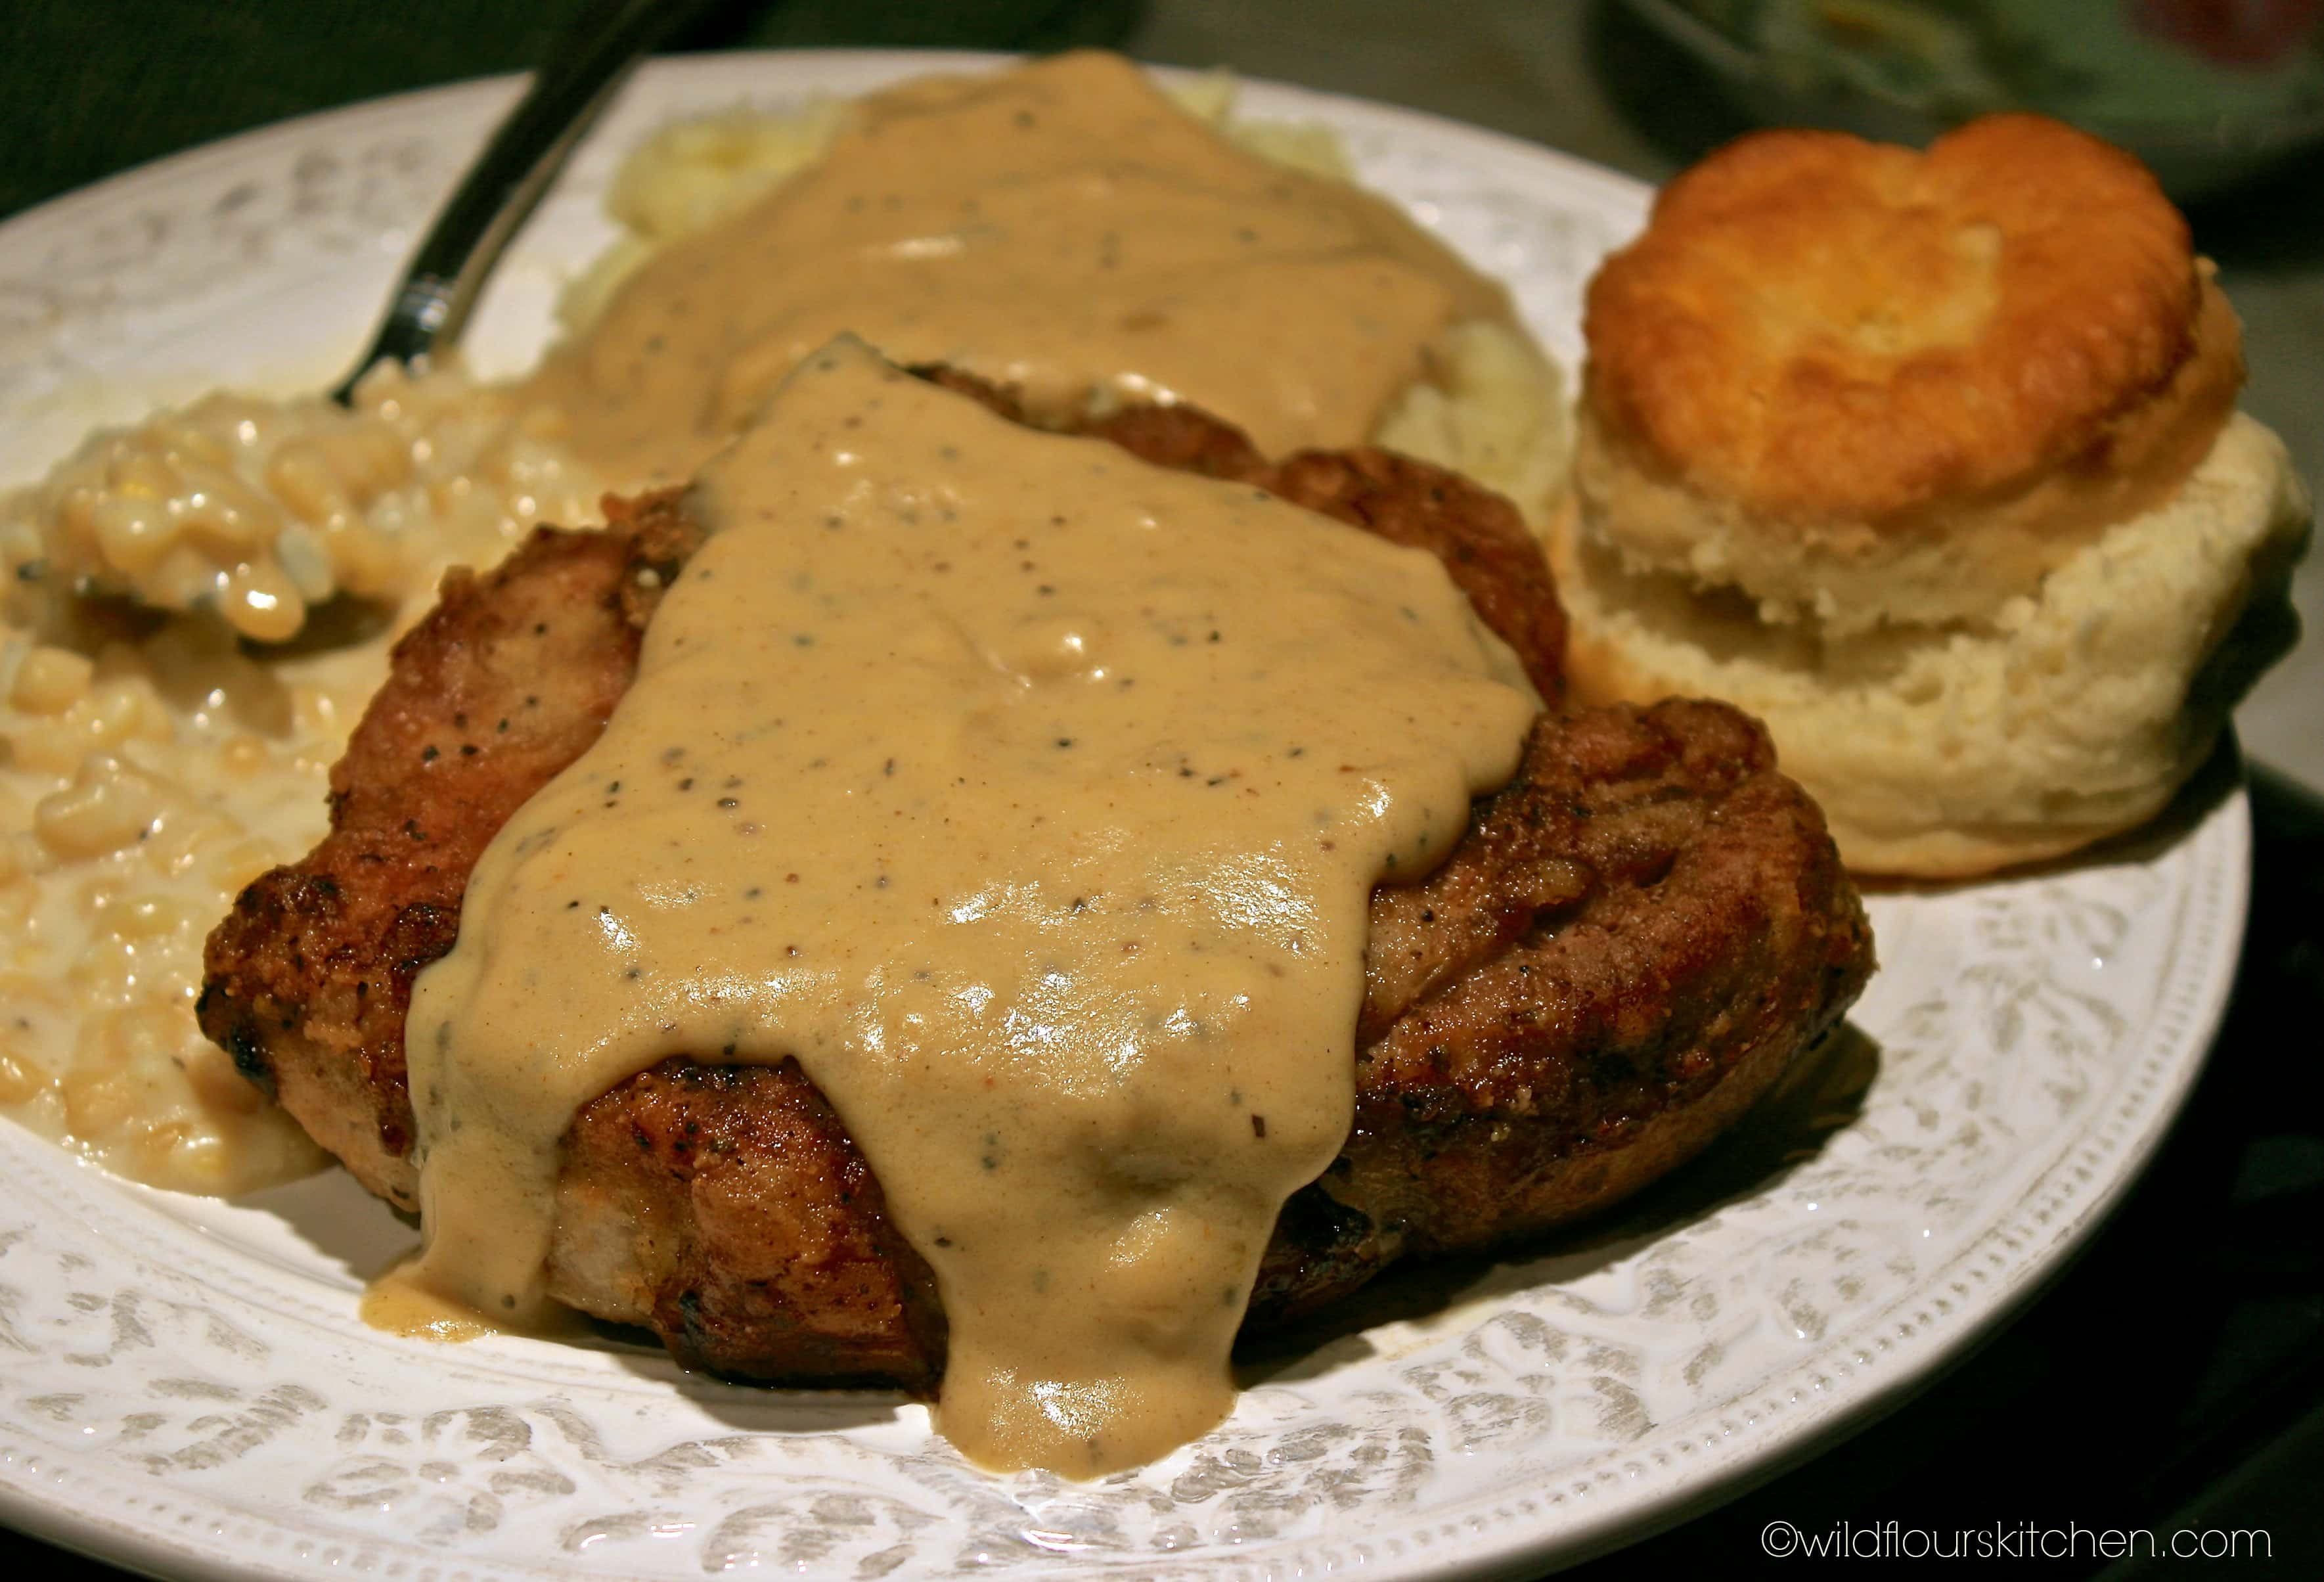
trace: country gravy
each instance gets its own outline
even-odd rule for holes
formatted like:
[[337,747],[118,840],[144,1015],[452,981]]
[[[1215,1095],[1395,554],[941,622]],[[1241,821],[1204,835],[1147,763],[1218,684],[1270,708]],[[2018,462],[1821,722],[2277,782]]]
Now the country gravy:
[[530,382],[530,395],[566,414],[571,443],[612,476],[640,485],[682,482],[743,423],[791,365],[839,333],[855,333],[898,364],[944,362],[1014,388],[1036,411],[1059,412],[1094,398],[1191,402],[1239,423],[1267,453],[1364,442],[1395,397],[1424,376],[1432,343],[1455,322],[1510,318],[1507,296],[1383,199],[1350,185],[1286,169],[1235,147],[1173,104],[1136,67],[1114,55],[1081,51],[988,76],[913,81],[865,98],[830,149],[754,205],[661,252],[627,282],[586,337],[553,355]]
[[[407,1035],[428,1239],[416,1285],[502,1322],[540,1316],[560,1139],[579,1106],[669,1054],[801,1064],[868,1158],[900,1231],[935,1270],[951,1332],[938,1423],[978,1463],[1091,1476],[1151,1459],[1215,1424],[1231,1403],[1226,1355],[1282,1201],[1329,1163],[1348,1133],[1369,890],[1433,865],[1462,831],[1470,797],[1507,779],[1536,698],[1434,561],[1238,486],[1152,468],[1100,443],[1034,432],[899,373],[844,330],[898,361],[946,360],[1016,387],[1038,412],[1115,398],[1193,401],[1236,418],[1268,449],[1359,442],[1451,321],[1507,313],[1501,295],[1378,199],[1241,154],[1182,114],[1121,60],[1085,53],[980,79],[916,83],[869,98],[828,154],[758,204],[647,264],[587,337],[550,358],[531,385],[609,477],[696,481],[689,509],[712,532],[647,632],[639,675],[599,743],[508,823],[473,874],[456,948],[419,980]],[[449,1336],[461,1321],[410,1292],[374,1300],[380,1318]]]
[[756,427],[703,471],[692,504],[713,534],[667,594],[646,637],[638,675],[599,743],[503,828],[470,879],[457,948],[418,982],[407,1036],[428,1236],[420,1278],[493,1316],[540,1309],[560,1140],[578,1106],[671,1053],[802,1065],[862,1147],[901,1232],[934,1269],[952,1331],[939,1425],[978,1463],[1090,1476],[1150,1459],[1213,1425],[1231,1404],[1226,1354],[1282,1201],[1327,1165],[1348,1134],[1369,892],[1379,879],[1432,866],[1463,830],[1470,798],[1508,778],[1537,699],[1434,560],[1237,486],[1150,467],[1102,443],[1019,429],[844,341],[801,366]]

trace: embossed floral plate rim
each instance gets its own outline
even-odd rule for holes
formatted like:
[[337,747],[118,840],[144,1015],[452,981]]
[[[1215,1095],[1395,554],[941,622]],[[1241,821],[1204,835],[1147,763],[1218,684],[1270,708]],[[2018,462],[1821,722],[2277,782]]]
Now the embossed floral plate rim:
[[[982,1477],[926,1436],[924,1414],[878,1396],[770,1393],[690,1380],[636,1351],[502,1340],[435,1352],[374,1336],[355,1320],[350,1263],[405,1235],[340,1177],[229,1206],[115,1183],[11,1125],[0,1129],[13,1199],[0,1209],[0,1518],[155,1574],[210,1577],[673,1575],[763,1562],[872,1575],[1092,1567],[1157,1577],[1498,1574],[1571,1562],[1704,1508],[1895,1403],[1989,1331],[2061,1267],[2155,1149],[2199,1070],[2233,976],[2246,897],[2250,824],[2240,787],[2218,784],[2166,828],[2072,866],[1958,891],[1876,896],[1885,967],[1856,1015],[1877,1057],[1852,1112],[1794,1161],[1751,1164],[1743,1132],[1703,1160],[1700,1201],[1683,1173],[1645,1207],[1489,1276],[1440,1313],[1392,1318],[1258,1380],[1221,1433],[1144,1472],[1093,1486]],[[280,388],[319,385],[354,349],[417,227],[516,88],[508,79],[416,93],[269,128],[143,168],[0,225],[0,473],[32,474],[89,427],[193,392],[198,373]],[[1646,189],[1566,156],[1431,116],[1274,85],[1245,85],[1247,111],[1335,125],[1363,173],[1505,279],[1544,341],[1572,366],[1587,269],[1643,215]],[[541,342],[557,282],[610,236],[597,204],[619,150],[675,113],[850,91],[910,71],[986,65],[987,58],[833,52],[658,60],[642,72],[505,264],[476,325],[476,360],[512,367]]]

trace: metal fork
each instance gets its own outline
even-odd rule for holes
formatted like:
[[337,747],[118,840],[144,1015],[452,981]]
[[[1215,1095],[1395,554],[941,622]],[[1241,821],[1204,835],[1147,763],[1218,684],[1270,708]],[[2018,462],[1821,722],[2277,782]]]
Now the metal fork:
[[466,173],[408,264],[373,341],[330,394],[341,406],[352,405],[354,390],[364,375],[384,359],[423,367],[431,352],[455,345],[491,272],[566,160],[639,60],[680,25],[705,12],[719,0],[593,0]]

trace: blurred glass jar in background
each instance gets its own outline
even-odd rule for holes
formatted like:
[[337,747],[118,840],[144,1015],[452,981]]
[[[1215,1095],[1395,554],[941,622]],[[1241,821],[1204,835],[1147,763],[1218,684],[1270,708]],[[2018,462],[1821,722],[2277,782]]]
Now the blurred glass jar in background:
[[1628,0],[1635,12],[1708,64],[1743,111],[1763,121],[1835,126],[1892,141],[1923,142],[1947,125],[1989,110],[2028,107],[2072,122],[2137,153],[2182,202],[2255,174],[2324,136],[2324,0]]

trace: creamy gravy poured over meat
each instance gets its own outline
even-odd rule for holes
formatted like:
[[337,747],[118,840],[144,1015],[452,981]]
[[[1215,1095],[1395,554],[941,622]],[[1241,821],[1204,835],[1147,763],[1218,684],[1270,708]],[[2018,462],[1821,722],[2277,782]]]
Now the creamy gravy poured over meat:
[[1084,51],[987,76],[917,80],[866,97],[829,151],[753,206],[662,252],[625,285],[587,337],[554,356],[532,381],[531,394],[564,412],[574,444],[613,477],[642,485],[679,482],[739,429],[791,365],[840,332],[856,333],[897,363],[945,362],[1015,389],[1035,411],[1073,407],[1093,397],[1193,402],[1245,427],[1265,452],[1363,442],[1395,396],[1423,376],[1430,343],[1457,320],[1510,318],[1507,297],[1386,201],[1349,185],[1287,170],[1234,147],[1175,106],[1126,60]]
[[1334,1157],[1349,1128],[1369,891],[1434,864],[1463,830],[1470,798],[1508,777],[1537,699],[1434,560],[1236,486],[1152,468],[1102,443],[1023,430],[843,341],[800,365],[759,423],[703,471],[692,502],[713,534],[667,595],[646,636],[638,675],[598,745],[519,811],[475,869],[456,948],[419,980],[408,1039],[428,1236],[419,1277],[486,1313],[522,1319],[540,1308],[560,1138],[579,1106],[668,1055],[799,1064],[832,1103],[881,1180],[898,1226],[935,1271],[952,1330],[939,1425],[975,1461],[1088,1476],[1148,1460],[1213,1426],[1231,1404],[1226,1355],[1280,1205]]
[[1212,1426],[1230,1405],[1226,1353],[1281,1201],[1329,1163],[1349,1128],[1367,892],[1382,874],[1425,870],[1461,832],[1470,795],[1507,778],[1534,698],[1434,562],[1239,488],[1154,471],[1103,446],[1030,433],[897,374],[843,331],[899,361],[945,361],[1011,386],[1036,412],[1117,399],[1193,402],[1238,420],[1269,451],[1361,441],[1453,322],[1508,316],[1506,297],[1380,199],[1235,150],[1115,57],[1084,52],[988,76],[912,82],[862,100],[829,151],[762,200],[650,261],[586,337],[552,355],[524,393],[604,475],[639,486],[699,476],[694,507],[715,534],[656,615],[637,680],[601,743],[504,828],[470,883],[458,948],[420,980],[408,1038],[429,1242],[416,1283],[374,1292],[379,1321],[441,1335],[461,1332],[447,1295],[495,1319],[538,1320],[559,1140],[580,1106],[663,1056],[801,1062],[879,1173],[898,1226],[935,1270],[952,1328],[941,1426],[979,1462],[1092,1474],[1147,1460]]

